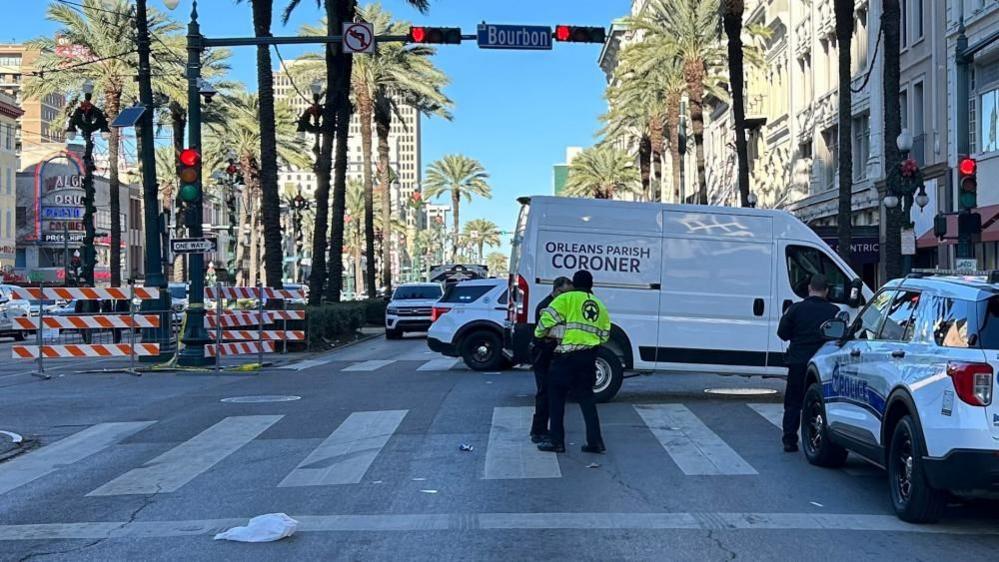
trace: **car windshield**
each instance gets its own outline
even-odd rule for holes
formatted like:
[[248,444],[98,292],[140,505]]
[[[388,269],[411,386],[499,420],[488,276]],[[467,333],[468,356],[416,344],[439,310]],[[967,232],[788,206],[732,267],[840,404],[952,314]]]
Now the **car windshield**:
[[495,287],[491,285],[474,285],[456,284],[448,287],[441,299],[442,303],[470,303],[476,301]]
[[397,288],[394,293],[392,300],[429,300],[441,298],[442,292],[440,287],[427,285],[429,286],[405,286]]

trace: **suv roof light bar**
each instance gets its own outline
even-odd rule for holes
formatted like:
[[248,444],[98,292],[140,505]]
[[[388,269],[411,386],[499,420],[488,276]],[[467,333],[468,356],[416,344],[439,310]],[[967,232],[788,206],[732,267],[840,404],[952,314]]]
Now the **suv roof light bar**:
[[999,270],[978,270],[974,271],[951,269],[913,269],[906,278],[920,278],[934,276],[982,277],[990,283],[999,283]]

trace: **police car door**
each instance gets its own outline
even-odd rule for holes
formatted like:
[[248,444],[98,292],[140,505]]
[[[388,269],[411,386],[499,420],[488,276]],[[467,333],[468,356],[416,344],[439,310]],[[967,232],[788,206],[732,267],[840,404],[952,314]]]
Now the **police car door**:
[[877,293],[856,319],[851,329],[851,336],[838,351],[831,376],[823,381],[826,415],[831,428],[857,440],[873,445],[878,443],[877,432],[872,430],[872,423],[876,418],[871,409],[866,380],[873,378],[875,372],[884,368],[885,356],[879,345],[878,338],[894,294],[895,289],[886,289]]
[[904,380],[904,370],[910,366],[915,358],[906,355],[913,351],[909,343],[913,338],[915,330],[916,313],[921,297],[921,292],[901,287],[891,298],[879,336],[871,345],[872,361],[862,363],[864,369],[858,373],[862,391],[860,395],[866,402],[865,412],[867,416],[864,421],[866,427],[872,434],[876,443],[880,443],[880,433],[881,423],[885,410],[887,397],[896,382]]

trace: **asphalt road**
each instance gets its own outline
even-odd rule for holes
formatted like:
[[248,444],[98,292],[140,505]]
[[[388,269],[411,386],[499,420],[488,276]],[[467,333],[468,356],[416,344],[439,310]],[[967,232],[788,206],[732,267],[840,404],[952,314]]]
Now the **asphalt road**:
[[[535,452],[526,436],[534,383],[528,370],[478,374],[426,350],[421,338],[390,342],[379,338],[253,375],[78,374],[79,364],[54,367],[66,374],[42,381],[19,373],[31,367],[10,362],[8,343],[0,346],[0,428],[37,438],[42,446],[0,465],[0,560],[348,560],[449,559],[496,560],[545,559],[808,560],[935,560],[960,555],[968,559],[993,559],[999,546],[999,511],[995,502],[954,502],[940,525],[912,526],[899,522],[890,511],[884,474],[855,459],[843,470],[824,470],[808,465],[801,454],[783,454],[773,418],[779,411],[779,393],[729,396],[704,393],[707,388],[740,387],[762,392],[780,388],[780,382],[707,375],[661,375],[628,379],[616,401],[599,407],[608,454],[581,454],[582,420],[575,405],[567,410],[568,454],[556,456]],[[214,534],[261,514],[283,512],[300,521],[297,534],[276,543],[249,544],[212,540]],[[246,403],[224,399],[267,395],[298,397],[284,401]]]

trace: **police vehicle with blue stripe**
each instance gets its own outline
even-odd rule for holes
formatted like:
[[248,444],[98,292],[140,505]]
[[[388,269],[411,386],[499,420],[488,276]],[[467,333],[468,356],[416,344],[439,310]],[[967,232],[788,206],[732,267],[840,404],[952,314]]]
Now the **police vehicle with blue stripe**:
[[999,358],[999,272],[968,274],[922,272],[885,284],[849,326],[844,320],[830,320],[821,329],[830,342],[815,355],[808,370],[801,428],[804,453],[811,464],[827,467],[842,467],[850,451],[887,470],[890,499],[899,518],[912,522],[932,522],[940,518],[949,493],[999,492],[999,408],[993,399]]

